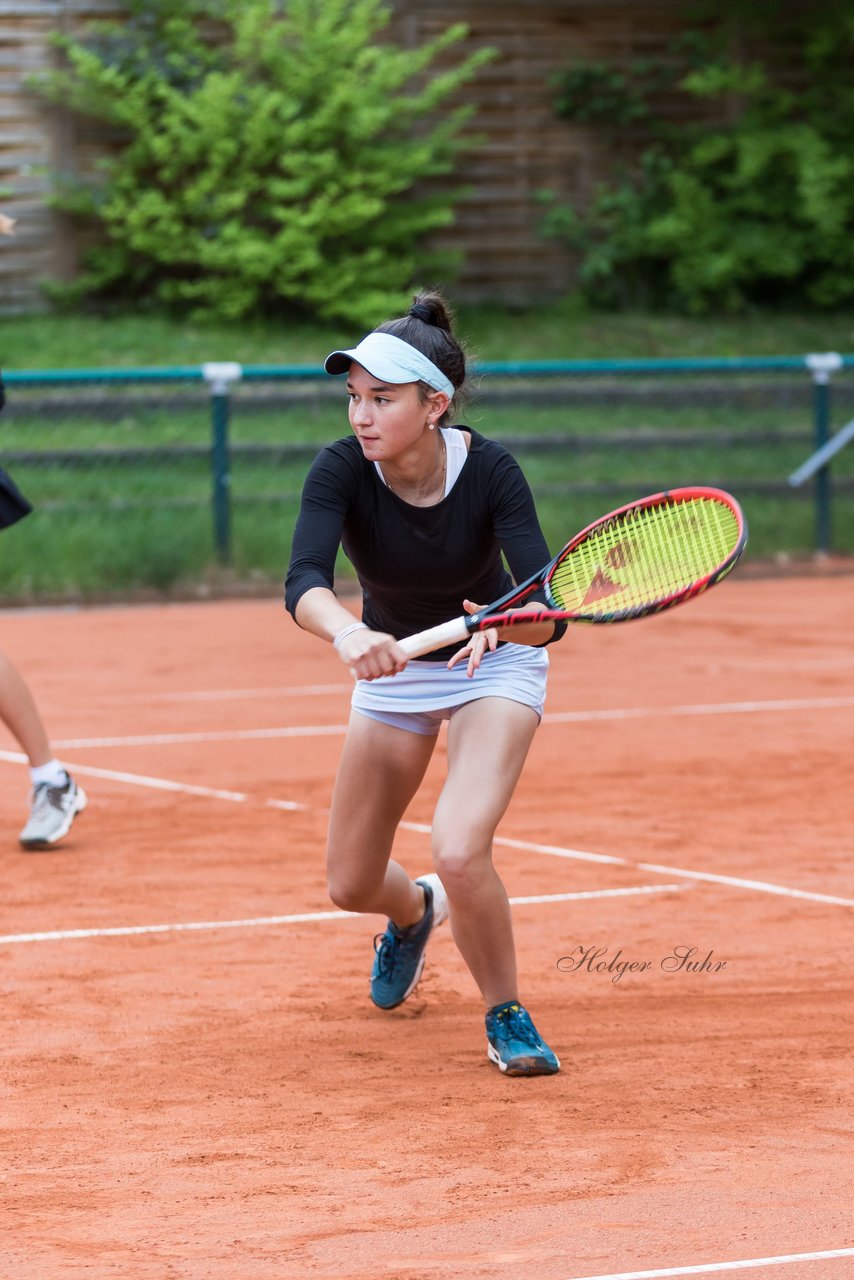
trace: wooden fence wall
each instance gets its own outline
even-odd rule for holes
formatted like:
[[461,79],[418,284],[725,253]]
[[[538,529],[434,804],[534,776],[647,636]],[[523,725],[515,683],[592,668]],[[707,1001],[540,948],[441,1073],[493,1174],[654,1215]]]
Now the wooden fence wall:
[[[468,38],[445,55],[457,59],[486,44],[499,54],[466,88],[466,99],[477,107],[469,129],[473,142],[453,186],[462,178],[469,190],[457,208],[455,224],[442,233],[442,241],[463,253],[463,264],[453,295],[467,301],[529,302],[565,291],[572,279],[573,261],[562,247],[544,240],[538,231],[544,210],[538,194],[546,188],[582,204],[604,171],[604,159],[594,131],[560,121],[554,114],[551,74],[578,57],[629,62],[638,57],[663,58],[688,8],[682,0],[453,0],[393,0],[393,39],[419,44],[459,20],[469,25]],[[14,237],[0,236],[0,310],[7,314],[39,307],[41,277],[71,278],[80,247],[72,225],[49,208],[50,171],[86,172],[99,149],[98,135],[64,111],[47,109],[26,89],[26,76],[52,64],[51,31],[82,29],[90,19],[122,12],[120,0],[0,0],[0,213],[17,220]]]

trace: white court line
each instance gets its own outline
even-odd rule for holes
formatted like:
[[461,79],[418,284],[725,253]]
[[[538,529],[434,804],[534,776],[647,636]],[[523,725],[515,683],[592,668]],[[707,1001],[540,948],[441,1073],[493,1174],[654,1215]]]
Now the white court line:
[[[245,793],[186,783],[179,783],[171,780],[68,762],[62,762],[77,775],[84,777],[95,777],[113,781],[125,782],[135,786],[222,800],[237,803],[245,803],[254,798]],[[293,801],[274,799],[267,799],[262,802],[265,806],[288,811],[306,811],[309,806]],[[27,764],[27,757],[19,752],[0,751],[0,762]]]
[[637,868],[659,874],[678,874],[687,878],[751,889],[783,896],[806,898],[812,901],[822,902],[837,905],[854,906],[854,900],[812,892],[793,890],[765,882],[675,868],[661,865],[641,862],[631,864]]
[[[353,684],[351,679],[348,683],[322,683],[310,685],[268,686],[204,690],[171,691],[163,689],[154,689],[146,693],[127,693],[99,697],[99,703],[114,706],[155,703],[228,701],[272,697],[298,697],[352,692]],[[779,670],[789,672],[795,670],[810,671],[831,668],[846,668],[854,665],[854,656],[846,652],[835,655],[799,659],[765,657],[756,659],[727,657],[717,661],[706,661],[699,669],[705,672]]]
[[537,844],[525,841],[502,837],[495,837],[494,842],[507,847],[540,853],[564,858],[625,866],[635,865],[626,859],[615,855],[602,855],[558,846]]
[[790,699],[702,704],[689,704],[658,707],[608,709],[595,711],[563,712],[546,712],[542,724],[557,723],[584,722],[654,718],[766,713],[793,711],[839,709],[854,707],[854,695],[837,697]]
[[715,1263],[673,1267],[660,1269],[602,1274],[594,1276],[575,1277],[571,1280],[663,1280],[668,1277],[676,1277],[694,1275],[705,1275],[730,1271],[752,1269],[763,1266],[776,1266],[854,1256],[854,1247],[829,1250]]
[[[66,762],[62,762],[72,769],[75,775],[97,777],[143,787],[235,802],[247,802],[250,796],[244,793],[206,787],[194,784],[178,783],[170,780]],[[0,751],[0,761],[27,764],[27,757],[21,753]]]
[[[280,810],[291,811],[305,811],[311,807],[297,802],[269,798],[264,801],[265,806]],[[324,810],[321,812],[328,812],[328,810]]]
[[724,659],[719,662],[712,662],[704,664],[703,670],[716,672],[725,671],[750,670],[765,671],[773,669],[789,672],[795,670],[811,671],[821,669],[854,666],[854,658],[849,654],[841,654],[836,656],[818,657],[801,659],[764,657],[755,659]]
[[275,697],[296,697],[351,692],[353,685],[349,683],[285,686],[176,692],[155,691],[145,694],[129,694],[100,697],[99,702],[104,705],[149,704],[155,702],[206,702]]
[[347,728],[346,724],[323,726],[280,727],[237,730],[223,730],[132,735],[109,737],[55,740],[52,745],[58,749],[82,749],[106,747],[186,744],[292,738],[299,737],[344,735]]
[[[546,712],[542,724],[591,723],[603,721],[623,721],[656,718],[742,714],[775,713],[789,711],[831,710],[854,707],[854,696],[701,704],[559,712]],[[169,745],[344,735],[347,724],[324,725],[201,731],[63,739],[55,740],[53,745],[60,750],[147,745]]]
[[[100,937],[112,937],[223,929],[247,928],[350,919],[364,919],[364,914],[336,910],[331,911],[220,921],[215,921],[48,931],[25,934],[0,936],[0,945],[47,941],[72,940]],[[684,891],[688,886],[675,884],[633,887],[509,898],[511,905],[543,904],[576,900],[652,894]]]
[[795,889],[767,882],[684,869],[662,864],[640,862],[616,856],[600,855],[556,846],[539,844],[496,836],[493,843],[517,849],[570,859],[610,863],[637,870],[649,871],[655,874],[675,875],[697,880],[728,885],[776,895],[843,906],[854,906],[854,899],[833,896]]
[[[663,864],[644,863],[614,855],[604,855],[573,849],[496,836],[493,843],[502,846],[569,859],[609,864],[671,876],[679,876],[803,900],[842,906],[854,906],[854,900],[781,886],[773,883],[682,869]],[[255,798],[242,793],[174,782],[169,780],[65,762],[74,773],[84,777],[91,776],[167,791],[243,803]],[[268,799],[259,802],[268,807],[293,811],[310,811],[311,806],[292,801]],[[20,753],[0,751],[0,761],[26,764],[26,757]],[[430,833],[430,825],[403,821],[399,824],[400,828],[420,833]]]

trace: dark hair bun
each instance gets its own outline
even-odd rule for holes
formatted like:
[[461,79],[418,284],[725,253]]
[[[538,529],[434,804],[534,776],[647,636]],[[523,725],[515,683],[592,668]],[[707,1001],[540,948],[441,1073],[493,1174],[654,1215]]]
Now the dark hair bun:
[[430,324],[434,321],[430,308],[421,302],[414,302],[409,310],[409,315],[425,323]]
[[447,305],[442,295],[437,292],[424,292],[415,296],[408,315],[424,323],[441,329],[450,333],[452,328],[451,319]]
[[[435,288],[417,293],[406,315],[385,322],[377,326],[374,332],[391,334],[422,352],[451,382],[455,391],[452,403],[456,406],[466,380],[466,358],[464,350],[453,332],[452,312],[442,293]],[[447,412],[438,425],[443,425]]]

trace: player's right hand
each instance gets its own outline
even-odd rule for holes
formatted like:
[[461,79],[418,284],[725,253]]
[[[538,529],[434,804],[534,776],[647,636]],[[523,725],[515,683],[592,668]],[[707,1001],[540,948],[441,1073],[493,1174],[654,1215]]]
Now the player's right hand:
[[408,659],[393,636],[363,628],[353,632],[341,642],[338,652],[342,660],[356,679],[371,680],[384,676],[397,674],[406,667]]

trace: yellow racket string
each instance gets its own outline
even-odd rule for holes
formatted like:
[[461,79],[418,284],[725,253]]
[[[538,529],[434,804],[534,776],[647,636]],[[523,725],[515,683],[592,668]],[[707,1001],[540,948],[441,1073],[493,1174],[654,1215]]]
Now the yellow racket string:
[[697,498],[664,505],[634,510],[592,532],[557,568],[548,586],[560,609],[594,619],[630,610],[644,609],[681,593],[719,568],[735,549],[739,536],[739,522],[734,512],[725,504],[710,498]]

